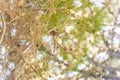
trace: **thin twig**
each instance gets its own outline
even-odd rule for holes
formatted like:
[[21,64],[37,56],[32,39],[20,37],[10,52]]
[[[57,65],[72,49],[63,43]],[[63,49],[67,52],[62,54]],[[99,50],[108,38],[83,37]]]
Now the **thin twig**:
[[2,18],[3,28],[3,32],[0,40],[0,44],[2,44],[2,42],[3,42],[6,30],[6,24],[4,14],[2,12]]
[[106,70],[111,71],[115,70],[116,71],[120,71],[120,69],[107,66],[102,66],[104,65],[97,63],[99,62],[94,61],[93,59],[88,57],[88,60],[98,67],[99,67]]
[[14,18],[8,23],[6,24],[9,24],[16,20],[17,19],[23,16],[24,14],[23,12],[21,15],[17,16]]

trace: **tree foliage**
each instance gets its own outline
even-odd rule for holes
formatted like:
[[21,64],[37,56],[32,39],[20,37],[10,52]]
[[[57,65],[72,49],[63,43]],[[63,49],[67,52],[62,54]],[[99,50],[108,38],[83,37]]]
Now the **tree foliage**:
[[[107,17],[106,17],[109,12],[109,7],[111,3],[111,0],[107,0],[102,3],[100,8],[90,0],[1,0],[0,4],[1,24],[0,29],[1,27],[2,31],[0,31],[1,38],[0,40],[1,40],[0,44],[2,48],[5,48],[5,57],[0,61],[3,61],[1,65],[2,65],[4,69],[2,69],[1,74],[1,79],[3,74],[4,76],[6,72],[8,69],[10,73],[6,78],[7,80],[11,79],[12,80],[44,80],[49,79],[56,76],[61,75],[57,80],[71,80],[75,79],[76,80],[86,76],[86,77],[91,76],[96,78],[101,78],[100,76],[96,74],[97,70],[100,74],[104,73],[102,72],[103,68],[96,68],[96,65],[100,66],[90,58],[89,59],[90,50],[91,46],[96,45],[102,40],[100,32],[104,26],[104,22],[109,22]],[[87,66],[89,66],[93,63],[95,64],[91,68],[83,70],[80,69],[80,66],[84,66],[83,63],[87,64]],[[71,76],[73,72],[78,75],[77,76],[71,77],[69,75],[71,72]],[[15,68],[12,68],[8,65],[13,64],[11,65]],[[92,63],[88,63],[90,60]],[[95,68],[95,72],[93,71]]]

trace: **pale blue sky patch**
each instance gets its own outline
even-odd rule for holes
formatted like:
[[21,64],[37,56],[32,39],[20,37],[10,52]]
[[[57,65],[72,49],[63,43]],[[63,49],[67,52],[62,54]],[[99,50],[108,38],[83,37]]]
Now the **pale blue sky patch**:
[[119,47],[120,43],[120,39],[116,37],[114,37],[113,40],[113,44],[116,49]]
[[47,79],[49,80],[56,80],[52,77],[50,78]]
[[12,70],[15,68],[15,63],[13,62],[9,62],[8,67],[11,71]]
[[11,37],[12,36],[15,36],[17,31],[14,27],[10,32]]
[[103,0],[89,0],[92,2],[97,6],[100,7],[100,8],[104,6],[103,2],[105,1]]
[[0,48],[0,52],[3,56],[4,55],[6,51],[4,46],[1,46]]
[[79,7],[83,5],[82,4],[81,0],[73,0],[74,5],[75,7]]
[[0,74],[2,71],[3,67],[0,63]]
[[12,73],[11,72],[8,68],[6,71],[6,75],[8,76]]
[[111,34],[109,34],[109,31],[105,31],[104,34],[104,36],[108,39],[110,39],[114,36]]
[[44,56],[41,52],[40,54],[37,54],[36,57],[38,60],[42,60],[40,59],[44,58]]
[[108,59],[109,56],[105,53],[107,52],[101,52],[97,55],[96,56],[97,60],[100,62],[102,62]]
[[118,27],[114,29],[115,33],[120,34],[120,27]]
[[74,30],[74,25],[70,25],[65,27],[65,31],[68,33],[70,33],[73,28]]
[[101,30],[106,31],[110,30],[114,27],[111,26],[103,26],[103,29]]
[[58,60],[61,61],[63,60],[63,57],[58,54],[57,57]]
[[18,44],[22,46],[27,45],[29,45],[29,42],[26,40],[21,40],[21,42],[20,40]]
[[50,44],[53,44],[53,41],[51,36],[47,36],[47,35],[43,37],[43,41],[44,41]]
[[82,69],[86,68],[86,64],[79,64],[77,68],[78,70],[82,70]]
[[74,71],[69,71],[68,74],[69,77],[74,77],[78,75],[78,72]]
[[53,65],[54,63],[53,59],[52,61],[51,59],[49,62],[49,65]]

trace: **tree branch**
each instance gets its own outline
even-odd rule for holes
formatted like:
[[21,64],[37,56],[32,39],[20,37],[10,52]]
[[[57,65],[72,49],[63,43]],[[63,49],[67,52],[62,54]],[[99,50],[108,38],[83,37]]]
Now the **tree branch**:
[[2,44],[5,34],[6,30],[6,24],[4,14],[2,12],[1,16],[2,14],[2,18],[3,28],[3,32],[0,40],[0,44]]

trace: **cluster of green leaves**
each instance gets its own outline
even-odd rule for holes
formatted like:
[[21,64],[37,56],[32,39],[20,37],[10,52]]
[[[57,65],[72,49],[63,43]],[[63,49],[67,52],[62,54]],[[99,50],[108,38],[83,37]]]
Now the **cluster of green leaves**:
[[[76,49],[74,51],[68,52],[64,49],[60,47],[58,47],[62,49],[60,49],[60,53],[64,59],[68,59],[70,58],[66,55],[70,54],[79,61],[81,58],[85,56],[87,50],[86,45],[87,43],[85,42],[87,38],[90,34],[95,35],[96,33],[97,32],[101,30],[101,27],[103,23],[104,17],[104,15],[100,8],[96,7],[93,3],[88,0],[81,0],[81,4],[83,4],[79,7],[76,7],[74,3],[72,2],[75,0],[58,0],[54,1],[48,1],[43,3],[48,5],[46,5],[47,7],[47,9],[40,19],[39,21],[46,25],[44,26],[45,34],[47,34],[50,30],[54,29],[58,29],[57,30],[58,35],[63,34],[65,34],[62,37],[63,43],[69,41],[67,40],[71,40],[67,34],[66,36],[65,27],[70,25],[74,25],[74,29],[69,33],[67,33],[73,36],[72,38],[74,39],[74,38],[78,40],[79,44],[78,42],[77,47],[73,45],[72,45],[68,47],[67,48],[67,49],[72,47],[71,46],[72,46]],[[70,11],[71,10],[72,10],[76,12],[81,10],[82,12],[82,13],[81,17],[77,16],[76,18],[74,13],[73,15]],[[44,4],[41,4],[42,9],[46,8],[45,5],[43,8],[42,5]],[[87,18],[86,16],[85,18],[84,14],[88,14]],[[73,53],[77,52],[78,54],[76,55]],[[71,19],[71,17],[74,17],[74,19]],[[75,57],[75,56],[79,56],[80,57]],[[55,43],[53,44],[58,44],[56,43]],[[63,46],[64,48],[66,47],[64,46]],[[49,4],[49,8],[48,6]],[[51,36],[53,36],[52,34]],[[70,44],[72,44],[71,42]],[[87,13],[88,12],[90,13]]]
[[[100,31],[104,20],[104,12],[102,12],[100,8],[99,8],[94,4],[88,0],[78,0],[79,1],[81,2],[81,6],[77,7],[75,3],[73,2],[77,0],[73,0],[30,0],[23,6],[17,7],[18,12],[20,12],[19,15],[22,13],[24,13],[24,14],[21,18],[21,15],[18,21],[16,19],[16,21],[19,31],[23,31],[25,37],[29,37],[30,43],[31,41],[34,45],[33,47],[37,45],[37,48],[33,48],[33,50],[31,50],[31,53],[28,57],[28,61],[37,56],[35,53],[33,55],[32,51],[35,52],[36,52],[35,50],[41,51],[37,55],[42,54],[44,57],[42,59],[38,60],[34,63],[29,63],[33,65],[27,65],[23,68],[25,68],[24,74],[30,74],[34,77],[36,77],[38,76],[42,77],[42,73],[43,74],[48,71],[49,71],[49,64],[51,60],[55,62],[57,62],[61,63],[65,61],[67,61],[68,62],[66,71],[71,70],[77,70],[77,66],[82,63],[84,63],[85,59],[87,58],[86,54],[88,50],[87,45],[89,43],[86,39],[91,35],[95,35],[95,39],[96,37],[97,39],[96,32]],[[60,49],[57,54],[61,55],[61,56],[63,59],[63,61],[59,61],[57,58],[57,55],[54,54],[57,49]],[[51,38],[51,43],[47,42],[42,38],[46,36],[50,36]],[[69,31],[67,33],[66,29],[70,26],[74,27]],[[61,38],[61,44],[59,44],[59,38]],[[81,13],[76,15],[80,10],[81,12]],[[30,7],[26,7],[29,3]],[[31,71],[33,71],[34,75],[32,75]],[[21,32],[19,32],[19,35],[21,35]],[[29,56],[33,56],[31,57],[33,58],[29,57]],[[42,68],[41,65],[38,64],[42,64]],[[35,76],[35,72],[37,75]],[[28,34],[27,32],[28,29]],[[50,47],[53,46],[52,48]],[[19,0],[21,1],[23,0]]]

